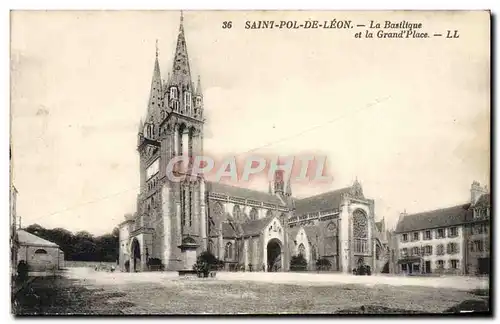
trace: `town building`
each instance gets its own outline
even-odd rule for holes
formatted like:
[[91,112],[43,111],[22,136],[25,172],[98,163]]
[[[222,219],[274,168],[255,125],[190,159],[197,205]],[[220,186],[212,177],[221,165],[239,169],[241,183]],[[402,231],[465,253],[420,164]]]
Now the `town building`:
[[120,243],[119,262],[122,270],[147,271],[150,260],[158,258],[167,270],[191,269],[200,253],[208,250],[224,262],[226,269],[244,269],[250,271],[285,271],[289,269],[291,257],[302,253],[310,269],[314,269],[317,259],[328,259],[329,269],[349,273],[358,265],[367,265],[375,272],[379,272],[387,261],[387,245],[384,224],[375,220],[374,201],[364,196],[362,186],[357,180],[348,187],[302,199],[293,197],[290,181],[284,178],[279,170],[271,182],[268,192],[252,190],[206,180],[202,177],[187,178],[180,182],[171,181],[166,175],[167,164],[172,158],[182,155],[190,158],[203,155],[204,115],[203,92],[199,76],[195,86],[192,80],[182,16],[172,68],[165,82],[161,78],[158,50],[154,61],[152,81],[146,116],[140,123],[137,148],[140,158],[140,192],[137,198],[137,209],[135,213],[126,215],[120,226]]
[[415,274],[429,273],[448,274],[476,274],[489,272],[489,236],[490,196],[485,187],[481,187],[478,182],[473,182],[471,189],[471,198],[470,202],[454,206],[409,215],[402,213],[399,219],[395,232],[397,239],[392,242],[391,255],[396,255],[397,261],[396,273]]
[[17,257],[18,261],[24,260],[28,266],[29,272],[44,273],[52,273],[64,267],[64,254],[56,243],[51,242],[39,237],[24,230],[18,230],[19,248]]

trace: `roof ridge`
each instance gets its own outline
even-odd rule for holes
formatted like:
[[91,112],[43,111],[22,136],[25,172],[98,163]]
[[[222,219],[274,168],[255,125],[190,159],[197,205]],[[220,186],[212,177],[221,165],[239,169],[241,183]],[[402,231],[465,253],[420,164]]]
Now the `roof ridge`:
[[220,182],[210,181],[206,181],[210,184],[212,184],[216,183],[216,184],[228,187],[236,188],[240,189],[245,190],[256,192],[268,195],[268,196],[277,197],[277,196],[266,191],[262,191],[260,190],[243,187],[229,184],[224,183]]
[[433,209],[431,210],[427,210],[410,214],[405,215],[403,218],[407,218],[406,217],[418,215],[426,213],[430,213],[442,210],[450,209],[454,208],[461,207],[468,205],[472,205],[469,203],[461,203],[463,204],[459,204],[445,207]]
[[311,198],[315,198],[320,196],[334,193],[348,189],[352,188],[352,186],[346,186],[348,187],[344,187],[336,189],[335,189],[321,193],[306,197],[302,198],[294,198],[298,200],[303,200]]

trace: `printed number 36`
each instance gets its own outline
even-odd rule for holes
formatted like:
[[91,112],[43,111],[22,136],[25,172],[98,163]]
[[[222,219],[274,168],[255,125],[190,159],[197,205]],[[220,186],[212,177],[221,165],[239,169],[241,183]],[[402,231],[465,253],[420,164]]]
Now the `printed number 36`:
[[232,28],[232,21],[224,21],[222,24],[222,28],[224,29],[228,29]]

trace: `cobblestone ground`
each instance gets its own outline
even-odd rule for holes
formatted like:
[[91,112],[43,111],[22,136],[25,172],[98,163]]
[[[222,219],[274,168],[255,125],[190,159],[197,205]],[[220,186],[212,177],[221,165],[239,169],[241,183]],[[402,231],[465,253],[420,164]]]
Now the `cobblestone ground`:
[[15,313],[20,314],[188,314],[274,314],[279,313],[306,314],[321,313],[325,314],[416,313],[435,313],[456,312],[461,309],[480,311],[488,310],[488,294],[484,289],[486,281],[458,277],[455,280],[468,282],[467,288],[456,289],[445,286],[436,287],[436,280],[449,278],[415,278],[420,279],[434,280],[433,284],[417,286],[409,279],[409,285],[404,285],[398,278],[398,284],[387,285],[381,282],[391,282],[390,279],[381,280],[375,276],[362,278],[363,282],[349,282],[362,280],[351,276],[344,276],[340,282],[336,276],[319,279],[317,274],[281,274],[282,282],[270,283],[275,282],[278,274],[242,274],[219,273],[216,278],[205,279],[193,278],[179,278],[176,273],[114,273],[98,272],[88,269],[72,269],[59,278],[41,278],[34,281],[31,287],[21,293]]

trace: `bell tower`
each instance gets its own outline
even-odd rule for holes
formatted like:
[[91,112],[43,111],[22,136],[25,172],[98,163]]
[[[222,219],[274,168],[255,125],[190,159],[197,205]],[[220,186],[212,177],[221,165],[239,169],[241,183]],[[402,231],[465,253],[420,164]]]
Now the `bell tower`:
[[195,157],[203,155],[203,99],[200,76],[195,88],[191,75],[186,39],[184,29],[184,18],[181,12],[180,23],[172,68],[163,89],[161,107],[165,109],[164,119],[161,123],[163,145],[165,149],[165,161],[164,170],[166,170],[166,165],[173,157],[182,157],[188,161],[188,169],[181,172],[175,176],[180,176],[184,179],[179,181],[166,177],[167,185],[170,192],[168,196],[170,204],[173,208],[172,213],[166,216],[171,218],[171,239],[170,246],[180,264],[180,269],[191,269],[196,260],[197,253],[204,251],[207,247],[205,212],[205,186],[204,179],[200,176],[191,177],[189,173]]
[[174,171],[171,175],[166,169],[172,159],[180,157],[189,161],[189,167],[195,157],[203,154],[203,97],[200,77],[197,78],[196,88],[192,80],[184,28],[184,17],[181,13],[173,64],[166,80],[162,80],[160,70],[158,44],[156,44],[156,51],[146,116],[142,118],[139,125],[137,149],[140,157],[140,192],[137,198],[137,210],[130,240],[137,240],[140,252],[133,258],[142,265],[134,268],[145,270],[151,257],[160,259],[166,270],[192,269],[198,253],[207,249],[205,205],[205,182],[202,176],[182,176],[179,172],[188,175],[190,169]]

